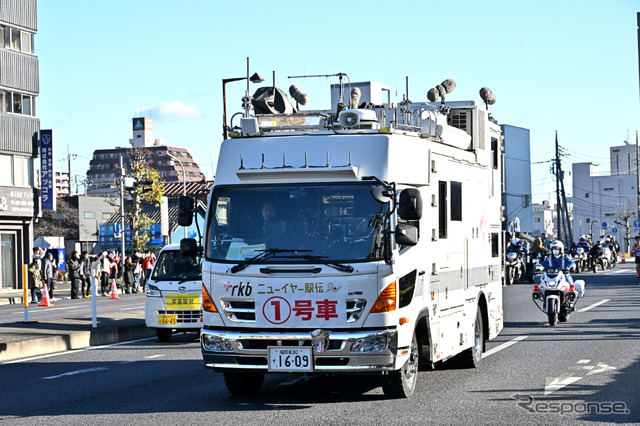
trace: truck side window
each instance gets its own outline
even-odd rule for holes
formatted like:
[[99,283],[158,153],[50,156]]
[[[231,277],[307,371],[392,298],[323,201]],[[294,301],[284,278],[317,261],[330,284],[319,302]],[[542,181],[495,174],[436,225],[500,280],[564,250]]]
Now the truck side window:
[[451,221],[462,221],[462,185],[460,182],[456,182],[452,181],[451,184]]
[[439,181],[438,190],[438,200],[439,216],[438,220],[439,228],[439,238],[447,238],[447,207],[448,203],[447,196],[447,182]]

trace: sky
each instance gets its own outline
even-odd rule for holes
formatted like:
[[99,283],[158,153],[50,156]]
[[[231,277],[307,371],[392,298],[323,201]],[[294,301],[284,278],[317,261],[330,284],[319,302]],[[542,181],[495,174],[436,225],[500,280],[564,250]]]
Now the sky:
[[[38,0],[38,29],[34,45],[39,59],[40,89],[35,108],[43,129],[55,129],[57,170],[67,170],[67,148],[72,156],[71,175],[84,179],[94,150],[129,146],[133,117],[152,117],[154,137],[164,139],[166,145],[188,148],[209,180],[213,178],[222,135],[222,79],[246,76],[248,57],[251,71],[265,78],[264,86],[275,84],[288,92],[290,84],[298,84],[310,97],[305,109],[330,109],[329,85],[337,82],[337,77],[292,79],[287,76],[346,73],[352,82],[374,80],[392,88],[393,101],[402,101],[407,76],[411,101],[426,101],[427,90],[450,77],[458,84],[447,100],[480,100],[478,89],[488,86],[498,99],[489,112],[501,123],[530,129],[532,188],[534,202],[554,198],[555,185],[548,162],[555,156],[555,133],[565,154],[561,168],[569,172],[573,162],[599,162],[601,173],[609,170],[609,147],[635,141],[639,123],[639,94],[637,14],[640,10],[640,1],[540,0],[533,2],[461,0],[454,2],[424,0],[384,1],[337,1],[311,2],[283,0],[261,1],[171,0]],[[227,115],[240,111],[246,81],[227,83]],[[571,196],[570,176],[564,185]],[[251,84],[252,91],[261,85]]]

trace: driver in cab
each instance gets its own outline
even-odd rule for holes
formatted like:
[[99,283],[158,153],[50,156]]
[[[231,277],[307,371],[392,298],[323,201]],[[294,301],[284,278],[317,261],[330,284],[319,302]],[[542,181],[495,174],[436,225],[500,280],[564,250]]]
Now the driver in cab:
[[274,235],[279,235],[285,233],[285,222],[277,219],[277,211],[274,203],[270,202],[266,202],[261,209],[261,213],[263,220],[262,234],[265,238]]
[[574,261],[566,254],[564,254],[564,244],[560,241],[556,240],[550,244],[551,254],[545,258],[543,262],[540,264],[546,271],[548,268],[562,270],[569,284],[573,285],[573,280],[570,275],[570,271],[574,266]]

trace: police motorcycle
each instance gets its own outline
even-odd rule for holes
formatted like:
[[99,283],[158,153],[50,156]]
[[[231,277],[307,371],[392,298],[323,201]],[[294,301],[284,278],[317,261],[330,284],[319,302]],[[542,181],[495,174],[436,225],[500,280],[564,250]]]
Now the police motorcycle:
[[523,242],[517,238],[511,239],[511,244],[507,247],[505,261],[505,279],[507,285],[511,285],[525,276],[526,271],[526,267],[522,257],[523,247],[522,249]]
[[603,250],[604,254],[608,261],[608,265],[609,269],[613,269],[618,261],[617,257],[617,253],[618,249],[616,249],[617,242],[614,241],[607,238],[603,246]]
[[590,245],[584,235],[580,235],[579,242],[574,246],[572,243],[570,255],[571,254],[575,264],[575,272],[580,274],[580,272],[588,269],[589,265],[589,255]]
[[540,284],[533,286],[532,298],[534,303],[540,311],[547,315],[550,326],[554,326],[558,321],[563,322],[568,321],[570,313],[575,310],[575,306],[579,298],[584,296],[585,288],[585,282],[581,280],[572,281],[569,274],[569,270],[573,263],[569,257],[561,255],[564,247],[561,241],[554,241],[551,246],[553,254],[546,259],[538,268],[543,269]]
[[604,250],[600,241],[596,241],[596,242],[590,250],[589,255],[589,264],[591,269],[595,274],[597,271],[597,267],[600,266],[603,271],[609,268],[609,260],[605,254]]

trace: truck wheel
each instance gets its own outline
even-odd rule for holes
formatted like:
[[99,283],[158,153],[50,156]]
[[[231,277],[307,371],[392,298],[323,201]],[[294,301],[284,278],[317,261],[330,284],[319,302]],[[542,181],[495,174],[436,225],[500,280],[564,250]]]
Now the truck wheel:
[[465,350],[460,354],[460,361],[459,365],[464,368],[477,368],[481,363],[484,346],[483,321],[481,310],[478,307],[474,328],[474,342],[472,347]]
[[160,342],[169,342],[171,338],[172,334],[172,329],[168,328],[156,328],[156,333],[157,337]]
[[419,354],[415,330],[411,344],[409,358],[400,370],[391,371],[387,376],[384,376],[384,381],[382,387],[384,393],[387,397],[394,398],[408,398],[414,393],[417,381],[419,360]]
[[264,379],[264,374],[260,373],[227,372],[224,372],[223,374],[226,387],[232,395],[252,395],[260,392]]

